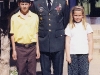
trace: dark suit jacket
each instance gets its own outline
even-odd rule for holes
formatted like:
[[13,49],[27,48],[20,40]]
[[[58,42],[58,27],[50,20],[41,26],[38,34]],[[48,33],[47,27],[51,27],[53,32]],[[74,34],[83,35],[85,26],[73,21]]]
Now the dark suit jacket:
[[65,42],[65,38],[64,34],[65,36],[64,30],[69,20],[69,7],[67,5],[65,0],[54,0],[52,6],[50,10],[48,8],[46,2],[46,0],[36,0],[33,2],[33,6],[32,11],[36,13],[37,15],[38,13],[39,19],[39,41],[40,51],[47,52],[54,52],[62,50],[64,50]]

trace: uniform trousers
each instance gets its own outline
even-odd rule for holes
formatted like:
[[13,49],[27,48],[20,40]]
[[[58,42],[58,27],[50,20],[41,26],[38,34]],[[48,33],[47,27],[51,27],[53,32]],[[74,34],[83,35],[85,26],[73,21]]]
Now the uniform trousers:
[[71,62],[72,63],[68,64],[68,75],[89,75],[89,65],[88,58],[88,54],[71,54]]
[[17,67],[18,75],[36,75],[36,45],[34,45],[30,47],[25,47],[21,46],[17,45],[19,46],[16,45],[17,59],[17,66],[16,64]]
[[64,54],[64,50],[60,51],[54,52],[41,52],[40,62],[41,64],[42,75],[51,75],[51,62],[53,66],[53,75],[62,75],[63,67]]

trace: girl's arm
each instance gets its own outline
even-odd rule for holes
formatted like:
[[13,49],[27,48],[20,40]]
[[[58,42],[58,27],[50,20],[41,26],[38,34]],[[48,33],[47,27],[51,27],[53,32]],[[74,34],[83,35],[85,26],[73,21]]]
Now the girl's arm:
[[89,62],[93,59],[93,33],[94,32],[88,34],[88,40],[89,50],[89,54],[88,58]]
[[72,39],[68,36],[66,36],[66,42],[65,46],[66,52],[66,61],[69,63],[71,63],[70,50],[70,39]]

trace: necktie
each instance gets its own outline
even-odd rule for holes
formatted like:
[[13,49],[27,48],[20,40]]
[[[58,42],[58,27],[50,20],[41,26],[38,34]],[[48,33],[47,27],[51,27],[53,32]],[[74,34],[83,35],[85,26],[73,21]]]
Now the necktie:
[[51,2],[50,4],[51,0],[48,0],[48,8],[50,11],[51,6]]

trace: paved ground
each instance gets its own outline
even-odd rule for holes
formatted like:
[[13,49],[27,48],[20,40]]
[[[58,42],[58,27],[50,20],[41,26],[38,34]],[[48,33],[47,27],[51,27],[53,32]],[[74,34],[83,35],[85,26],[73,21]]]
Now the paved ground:
[[[90,64],[90,70],[89,75],[100,75],[100,50],[95,50],[93,55],[93,59]],[[67,63],[65,59],[64,61],[63,74],[63,75],[67,75]],[[40,63],[38,61],[37,68],[37,75],[41,75]]]
[[[90,66],[89,75],[100,75],[100,50],[94,50],[93,59],[90,64]],[[63,73],[63,75],[67,75],[67,63],[65,59],[64,60]],[[37,75],[42,75],[41,72],[40,63],[38,61],[37,66]],[[10,68],[13,70],[16,68],[14,67]],[[18,75],[16,74],[11,74],[14,75]],[[14,62],[13,61],[13,63],[14,63]],[[52,68],[51,67],[51,69],[52,69]],[[52,73],[52,75],[53,75],[53,74]]]

